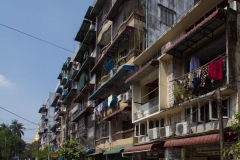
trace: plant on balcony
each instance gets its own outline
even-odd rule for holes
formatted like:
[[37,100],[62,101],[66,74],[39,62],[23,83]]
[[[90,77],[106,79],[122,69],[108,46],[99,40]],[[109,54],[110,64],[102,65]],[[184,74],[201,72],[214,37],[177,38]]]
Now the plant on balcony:
[[[235,155],[237,159],[240,159],[240,141],[239,139],[229,147],[225,147],[221,152],[222,157],[229,158],[229,159],[233,159],[233,155]],[[239,137],[240,131],[240,112],[239,112],[234,115],[234,117],[235,117],[232,123],[231,129],[232,129],[234,133],[236,133]],[[237,137],[236,138],[237,140]]]
[[70,160],[76,159],[80,157],[83,157],[86,153],[82,148],[78,149],[78,145],[79,143],[77,141],[73,140],[68,140],[64,142],[64,145],[59,148],[59,153],[65,157],[66,158]]
[[184,86],[180,85],[176,88],[175,88],[173,93],[176,99],[177,103],[181,103],[184,99],[186,96],[186,88],[185,90]]
[[188,89],[187,92],[187,93],[189,100],[193,98],[193,90],[192,89]]

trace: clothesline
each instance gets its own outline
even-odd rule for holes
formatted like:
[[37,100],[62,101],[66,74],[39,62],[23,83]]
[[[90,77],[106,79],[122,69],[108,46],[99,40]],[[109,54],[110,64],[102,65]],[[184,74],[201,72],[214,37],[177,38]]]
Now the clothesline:
[[[171,82],[174,81],[178,80],[179,78],[183,77],[189,74],[189,73],[192,73],[198,70],[200,68],[204,67],[204,66],[209,65],[210,62],[212,62],[218,59],[218,58],[220,58],[220,57],[226,57],[226,55],[223,54],[226,54],[226,52],[225,52],[222,54],[216,57],[216,58],[200,67],[190,72],[187,73],[180,76],[178,78],[173,79]],[[223,55],[224,55],[224,56]]]

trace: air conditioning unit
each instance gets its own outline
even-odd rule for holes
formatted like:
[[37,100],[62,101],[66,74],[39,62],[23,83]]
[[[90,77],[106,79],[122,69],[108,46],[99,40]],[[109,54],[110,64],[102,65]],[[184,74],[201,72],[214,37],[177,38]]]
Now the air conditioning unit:
[[143,110],[138,110],[137,113],[137,119],[139,119],[143,117]]
[[149,137],[149,139],[155,139],[159,138],[159,128],[157,127],[155,128],[149,129],[148,135]]
[[188,133],[189,131],[190,126],[189,122],[180,122],[182,123],[177,123],[176,126],[176,135],[184,135]]
[[118,102],[122,101],[122,99],[123,95],[121,94],[117,96]]
[[122,101],[125,103],[132,98],[132,92],[130,91],[128,91],[124,94],[123,95]]
[[170,127],[168,126],[164,126],[166,127],[160,127],[159,130],[160,138],[169,137],[170,135]]

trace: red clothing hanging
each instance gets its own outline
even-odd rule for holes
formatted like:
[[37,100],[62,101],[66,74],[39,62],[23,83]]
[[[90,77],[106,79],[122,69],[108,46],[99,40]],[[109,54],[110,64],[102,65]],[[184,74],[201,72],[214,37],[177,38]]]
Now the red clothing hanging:
[[223,66],[223,58],[219,58],[218,60],[214,62],[210,62],[209,65],[208,74],[208,78],[215,80],[219,80],[221,81],[223,77],[223,68],[222,70]]

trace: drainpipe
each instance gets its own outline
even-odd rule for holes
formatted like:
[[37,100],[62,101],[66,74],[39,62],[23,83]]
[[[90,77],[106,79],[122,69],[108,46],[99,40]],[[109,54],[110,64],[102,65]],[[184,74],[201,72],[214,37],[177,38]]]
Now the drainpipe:
[[146,14],[145,12],[146,18],[145,16],[146,24],[145,28],[146,36],[146,49],[148,46],[148,31],[147,33],[148,29],[148,0],[146,0],[146,12],[145,10]]

